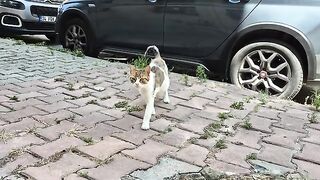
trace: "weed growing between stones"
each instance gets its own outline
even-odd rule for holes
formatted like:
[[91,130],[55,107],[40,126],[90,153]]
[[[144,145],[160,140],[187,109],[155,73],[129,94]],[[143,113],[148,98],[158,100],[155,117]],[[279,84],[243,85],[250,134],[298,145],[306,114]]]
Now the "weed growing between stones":
[[80,137],[81,140],[85,142],[89,145],[95,144],[94,143],[94,141],[92,137]]
[[22,40],[18,40],[14,39],[15,43],[12,44],[15,45],[25,45],[26,43]]
[[262,105],[263,105],[267,104],[269,97],[268,93],[261,91],[259,94],[259,99]]
[[19,100],[17,96],[13,96],[8,99],[18,102],[19,102]]
[[133,64],[135,67],[135,68],[139,69],[143,69],[147,67],[150,63],[150,59],[146,57],[142,56],[139,56],[135,59],[133,59]]
[[83,178],[87,178],[88,179],[89,178],[88,173],[89,172],[81,171],[77,173],[78,175],[79,176]]
[[245,123],[240,126],[243,128],[249,130],[252,128],[252,124],[249,119],[247,119],[243,122]]
[[310,123],[315,124],[320,123],[318,121],[318,117],[316,113],[317,112],[314,112],[307,117],[309,117],[309,121]]
[[56,77],[55,79],[54,77],[54,82],[61,82],[65,80],[65,78],[61,77]]
[[234,102],[230,107],[234,109],[240,110],[244,110],[244,102],[240,101],[238,102]]
[[202,83],[206,82],[208,78],[206,72],[205,73],[205,68],[202,66],[197,66],[196,72],[196,76],[201,83]]
[[143,110],[140,106],[134,105],[136,106],[128,106],[126,107],[126,111],[130,113],[131,112],[142,111]]
[[313,91],[312,100],[312,105],[317,109],[315,110],[319,111],[320,105],[320,91],[319,90],[315,90]]
[[87,105],[90,104],[98,104],[96,99],[92,100],[91,100],[86,103]]
[[128,102],[126,101],[119,101],[121,102],[116,102],[118,103],[114,104],[114,107],[119,108],[126,108],[128,106]]
[[186,86],[190,86],[189,81],[189,76],[187,74],[183,74],[180,80],[181,82],[182,80],[182,83]]
[[124,109],[124,111],[126,111],[130,113],[133,112],[140,111],[144,110],[139,106],[138,105],[130,106],[127,101],[119,101],[121,102],[116,102],[118,103],[114,104],[114,107],[122,109]]
[[231,118],[234,116],[229,112],[221,112],[218,114],[218,118],[223,121],[227,119]]
[[252,153],[246,156],[246,160],[256,160],[257,158],[257,154],[256,153]]
[[70,91],[74,91],[75,90],[74,85],[75,84],[68,83],[66,89]]
[[226,143],[224,139],[221,139],[217,141],[214,147],[218,149],[226,149],[227,147]]
[[6,132],[5,128],[4,130],[3,128],[0,132],[0,142],[2,142],[6,143],[7,141],[8,140],[14,137],[14,134],[10,133],[11,132]]

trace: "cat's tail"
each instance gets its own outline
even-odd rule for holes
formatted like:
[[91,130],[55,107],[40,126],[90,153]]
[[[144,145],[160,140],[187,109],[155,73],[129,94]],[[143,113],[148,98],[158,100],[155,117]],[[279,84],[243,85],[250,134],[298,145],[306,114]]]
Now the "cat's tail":
[[145,52],[144,56],[147,56],[147,53],[150,51],[148,50],[154,49],[152,50],[156,51],[155,59],[156,58],[161,57],[160,54],[160,52],[157,46],[153,45],[151,46],[149,46]]

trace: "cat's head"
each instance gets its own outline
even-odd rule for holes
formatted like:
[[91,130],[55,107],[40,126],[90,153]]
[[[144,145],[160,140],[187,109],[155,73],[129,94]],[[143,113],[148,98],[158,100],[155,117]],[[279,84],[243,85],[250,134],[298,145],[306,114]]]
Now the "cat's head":
[[135,85],[138,88],[142,87],[148,84],[150,77],[150,70],[151,72],[150,66],[145,67],[147,68],[142,69],[138,69],[133,65],[131,65],[130,68],[130,79],[131,83]]

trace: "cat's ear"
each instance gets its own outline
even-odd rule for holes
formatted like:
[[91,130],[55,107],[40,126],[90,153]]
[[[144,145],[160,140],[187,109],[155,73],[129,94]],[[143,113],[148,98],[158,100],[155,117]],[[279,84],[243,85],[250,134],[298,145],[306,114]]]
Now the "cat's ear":
[[134,65],[130,65],[130,74],[135,74],[133,73],[137,70],[136,69]]
[[151,70],[150,66],[148,65],[145,69],[146,74],[149,75]]

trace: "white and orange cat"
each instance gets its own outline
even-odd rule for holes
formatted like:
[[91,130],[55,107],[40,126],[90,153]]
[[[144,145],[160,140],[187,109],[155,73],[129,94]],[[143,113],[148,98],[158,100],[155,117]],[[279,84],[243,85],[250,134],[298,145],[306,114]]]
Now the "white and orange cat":
[[130,70],[130,80],[135,86],[138,89],[142,99],[143,99],[146,104],[146,108],[141,128],[145,130],[150,129],[150,120],[152,115],[155,114],[155,108],[154,106],[155,98],[160,98],[166,103],[170,103],[169,95],[168,94],[168,90],[170,85],[170,81],[168,72],[168,68],[164,60],[161,58],[159,50],[156,46],[149,46],[145,53],[145,57],[150,50],[154,50],[156,54],[154,58],[153,58],[148,66],[144,69],[137,69],[135,66],[131,65]]

